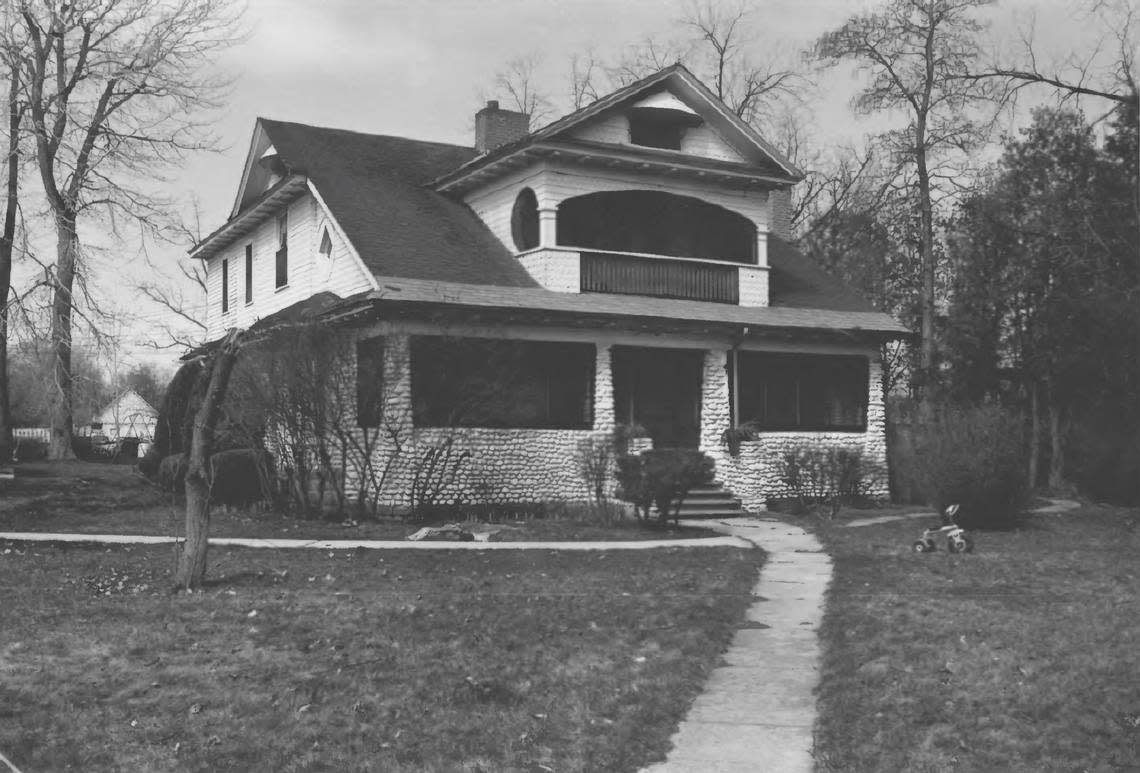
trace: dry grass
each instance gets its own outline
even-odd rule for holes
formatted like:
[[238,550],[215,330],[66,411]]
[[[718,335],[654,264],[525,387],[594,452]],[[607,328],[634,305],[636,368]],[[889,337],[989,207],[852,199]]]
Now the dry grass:
[[936,554],[912,554],[910,546],[929,518],[847,529],[833,523],[821,526],[822,537],[835,558],[835,574],[822,632],[825,648],[816,749],[821,771],[1135,771],[1140,757],[1140,634],[1137,511],[1090,507],[1062,515],[1032,516],[1017,531],[976,533],[977,549],[973,555],[949,555],[942,544]]
[[12,543],[0,546],[0,751],[26,772],[39,771],[535,771],[633,771],[665,755],[668,736],[702,686],[743,615],[758,568],[758,552],[735,549],[669,549],[580,554],[551,551],[444,552],[211,550],[210,587],[201,594],[170,596],[166,591],[171,556],[169,548],[67,549]]

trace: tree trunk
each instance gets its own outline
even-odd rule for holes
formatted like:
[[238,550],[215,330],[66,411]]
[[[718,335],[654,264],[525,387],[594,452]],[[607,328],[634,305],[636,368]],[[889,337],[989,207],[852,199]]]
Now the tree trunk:
[[0,466],[7,465],[12,459],[12,426],[10,403],[8,365],[9,299],[19,193],[19,146],[20,110],[18,104],[20,84],[19,69],[12,67],[9,72],[10,88],[8,103],[9,131],[6,198],[3,232],[0,236]]
[[200,586],[205,578],[207,556],[210,509],[211,472],[208,467],[213,448],[215,430],[241,343],[240,331],[231,329],[212,357],[211,366],[198,377],[203,380],[208,380],[203,400],[195,416],[185,484],[186,502],[186,539],[178,558],[175,582],[176,587],[189,591]]
[[923,140],[920,134],[920,141],[916,151],[916,162],[919,187],[921,226],[921,334],[920,367],[922,374],[921,382],[925,390],[925,396],[928,402],[934,387],[935,335],[934,327],[935,313],[935,258],[933,246],[933,210],[931,198],[931,186],[925,149],[922,144]]
[[54,382],[50,390],[50,457],[55,460],[74,458],[72,443],[73,423],[72,334],[73,293],[78,247],[75,212],[70,211],[56,213],[57,260],[52,280],[53,293],[51,327],[51,341],[54,360]]
[[1064,486],[1064,464],[1063,437],[1064,431],[1060,407],[1059,407],[1050,382],[1049,387],[1049,400],[1048,409],[1051,447],[1050,464],[1048,483],[1050,489],[1054,492],[1060,491]]
[[1040,424],[1038,412],[1038,388],[1035,380],[1030,384],[1030,435],[1028,461],[1028,481],[1030,489],[1035,489],[1037,485],[1039,464],[1040,446]]

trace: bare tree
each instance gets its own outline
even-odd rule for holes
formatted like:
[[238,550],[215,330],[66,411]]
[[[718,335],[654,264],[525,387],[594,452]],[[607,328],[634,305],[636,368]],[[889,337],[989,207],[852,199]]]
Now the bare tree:
[[1136,106],[1140,97],[1137,81],[1136,66],[1140,20],[1132,0],[1083,0],[1081,13],[1092,26],[1101,30],[1098,38],[1087,50],[1080,52],[1069,51],[1062,60],[1047,63],[1036,46],[1033,25],[1029,24],[1020,31],[1021,52],[1012,56],[1007,53],[1008,47],[991,55],[988,62],[969,69],[960,76],[964,79],[976,81],[997,79],[1015,90],[1034,85],[1055,89],[1063,97],[1087,96],[1107,100],[1114,103]]
[[493,89],[497,92],[506,94],[513,109],[529,116],[529,123],[532,130],[543,124],[554,115],[554,108],[548,94],[540,88],[537,71],[542,62],[542,57],[537,51],[510,59],[494,76]]
[[181,279],[164,283],[153,281],[142,282],[136,285],[136,290],[153,304],[168,319],[158,323],[157,328],[160,336],[147,339],[146,345],[159,349],[191,349],[203,343],[208,328],[202,318],[200,305],[206,296],[206,271],[201,265],[178,262],[178,269]]
[[175,582],[175,586],[189,591],[200,586],[205,578],[209,527],[211,477],[209,465],[214,443],[214,434],[226,396],[230,379],[242,342],[242,333],[236,329],[230,331],[211,356],[210,366],[202,371],[198,387],[203,397],[194,419],[185,485],[186,501],[186,538],[178,557]]
[[868,113],[901,109],[909,117],[906,128],[883,135],[884,144],[899,158],[904,172],[913,171],[913,200],[920,217],[921,263],[921,336],[920,367],[924,381],[932,377],[935,358],[934,324],[936,259],[934,225],[934,197],[939,175],[938,161],[948,153],[969,148],[983,135],[978,123],[970,119],[970,107],[988,94],[981,84],[958,78],[978,57],[977,34],[982,26],[972,15],[976,8],[988,5],[992,0],[892,0],[878,11],[854,16],[838,29],[823,35],[816,44],[815,55],[826,63],[853,62],[870,80],[854,101],[856,109]]
[[[170,202],[149,187],[162,171],[192,151],[213,147],[206,117],[228,85],[209,71],[213,55],[237,41],[237,13],[227,0],[83,0],[62,4],[41,0],[23,1],[8,38],[7,50],[20,57],[21,74],[36,147],[36,161],[56,233],[56,261],[50,276],[52,291],[51,337],[56,359],[52,424],[52,454],[57,458],[70,455],[72,415],[72,320],[83,269],[79,222],[88,215],[99,212],[132,220],[162,237]],[[27,41],[26,52],[16,42]]]
[[755,37],[749,26],[750,12],[743,2],[728,8],[707,0],[692,8],[685,24],[697,35],[690,58],[707,60],[707,64],[699,69],[708,71],[714,92],[742,119],[751,124],[769,124],[770,110],[777,99],[796,96],[806,82],[802,74],[780,65],[772,55],[762,63],[756,63],[748,45]]
[[20,134],[23,112],[20,96],[21,79],[18,67],[6,62],[8,67],[9,87],[7,106],[8,126],[6,199],[2,234],[0,234],[0,465],[7,464],[12,458],[12,420],[9,390],[8,351],[9,325],[9,301],[19,199],[20,165]]

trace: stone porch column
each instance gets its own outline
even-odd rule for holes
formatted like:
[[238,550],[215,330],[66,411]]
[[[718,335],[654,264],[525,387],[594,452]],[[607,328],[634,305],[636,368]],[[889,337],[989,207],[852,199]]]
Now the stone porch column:
[[612,345],[607,343],[596,343],[595,381],[594,390],[594,418],[593,429],[597,432],[612,432],[615,426],[614,395],[612,372],[612,358],[611,353]]
[[721,434],[728,428],[730,415],[728,375],[725,368],[727,355],[725,349],[713,349],[705,351],[703,371],[700,436],[700,449],[715,457],[722,447]]

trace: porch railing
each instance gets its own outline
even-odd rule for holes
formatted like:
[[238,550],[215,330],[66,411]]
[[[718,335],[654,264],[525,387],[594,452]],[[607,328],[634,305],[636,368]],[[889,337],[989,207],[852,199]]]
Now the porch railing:
[[738,265],[719,265],[702,262],[589,252],[581,252],[580,287],[582,292],[629,294],[735,304],[739,302]]

